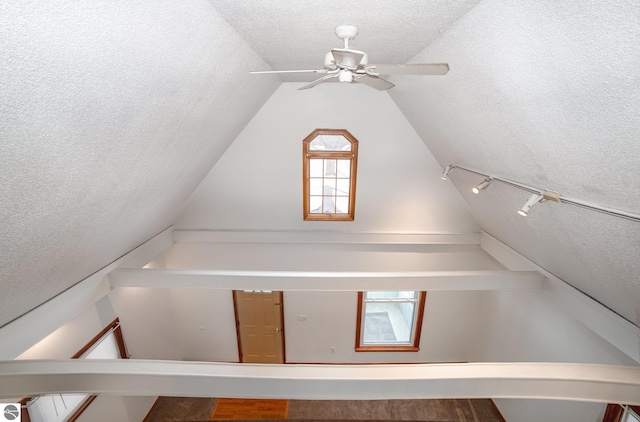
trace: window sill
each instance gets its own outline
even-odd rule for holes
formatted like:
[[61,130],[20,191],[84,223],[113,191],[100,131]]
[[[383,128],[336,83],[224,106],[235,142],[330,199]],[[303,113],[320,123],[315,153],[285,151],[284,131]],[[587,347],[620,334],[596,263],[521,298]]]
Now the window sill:
[[354,221],[354,216],[350,214],[341,214],[333,213],[335,214],[319,213],[310,213],[304,216],[304,221]]
[[411,345],[401,346],[377,346],[360,346],[355,348],[355,352],[417,352],[420,350],[419,347],[409,346]]

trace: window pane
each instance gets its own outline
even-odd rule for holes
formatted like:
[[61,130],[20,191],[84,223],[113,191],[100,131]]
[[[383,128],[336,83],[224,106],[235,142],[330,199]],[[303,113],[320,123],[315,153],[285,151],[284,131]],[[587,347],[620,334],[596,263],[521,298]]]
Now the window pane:
[[627,411],[630,413],[627,413],[625,418],[624,418],[623,422],[640,422],[640,418],[635,415],[636,414],[631,411]]
[[341,178],[350,178],[350,164],[351,164],[350,160],[337,160],[337,176]]
[[336,197],[336,212],[339,213],[348,213],[349,211],[349,198],[347,197]]
[[335,203],[333,197],[334,196],[323,196],[323,213],[335,213]]
[[413,326],[414,324],[415,303],[365,303],[364,325],[362,343],[365,344],[410,344],[412,337]]
[[324,181],[324,188],[323,195],[328,196],[333,196],[335,195],[336,185],[336,179],[329,178],[325,178]]
[[336,161],[338,160],[331,159],[327,159],[325,160],[324,161],[324,176],[331,176],[335,177],[336,175]]
[[365,292],[365,300],[370,299],[416,299],[418,291],[372,291],[370,292]]
[[310,199],[310,213],[322,213],[322,196],[311,196]]
[[323,161],[322,159],[310,159],[309,162],[309,173],[310,177],[322,177]]
[[351,144],[344,136],[340,135],[318,135],[310,142],[309,147],[310,150],[340,151],[351,151]]
[[119,351],[115,334],[112,332],[104,337],[95,345],[88,351],[81,358],[88,359],[120,359],[120,351]]
[[310,195],[322,195],[322,187],[323,179],[321,178],[311,178],[310,181]]
[[61,422],[67,420],[80,406],[89,396],[88,394],[66,394],[50,394],[40,396],[34,399],[27,405],[31,421],[36,422]]
[[348,179],[337,179],[337,184],[336,188],[337,190],[336,194],[339,195],[348,196],[349,194],[350,182]]
[[624,417],[623,422],[640,422],[640,415],[637,415],[633,410],[633,409],[627,407],[625,410],[627,411],[627,414],[622,416]]

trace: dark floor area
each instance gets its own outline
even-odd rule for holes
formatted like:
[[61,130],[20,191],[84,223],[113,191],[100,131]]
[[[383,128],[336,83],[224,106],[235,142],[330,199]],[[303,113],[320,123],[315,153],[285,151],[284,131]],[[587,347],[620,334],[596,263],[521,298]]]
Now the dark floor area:
[[[332,401],[290,400],[287,422],[302,421],[306,422],[321,421],[373,421],[377,422],[390,421],[456,422],[499,422],[504,421],[488,399],[449,399],[445,400],[398,400]],[[209,421],[217,400],[213,398],[194,398],[160,397],[144,422],[194,422]]]

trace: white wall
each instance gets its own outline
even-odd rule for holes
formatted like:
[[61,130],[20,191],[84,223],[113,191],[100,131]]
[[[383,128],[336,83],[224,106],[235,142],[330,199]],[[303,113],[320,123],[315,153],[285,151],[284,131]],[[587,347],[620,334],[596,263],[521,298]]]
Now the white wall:
[[132,358],[151,359],[182,360],[183,356],[180,348],[172,310],[171,292],[167,289],[118,288],[113,290],[108,296],[120,319],[128,350]]
[[[569,362],[609,364],[635,366],[639,364],[569,315],[547,297],[539,292],[494,292],[481,292],[484,297],[477,317],[483,320],[480,324],[479,340],[471,358],[476,361],[496,361]],[[542,420],[564,422],[595,422],[600,420],[604,404],[561,401],[527,400],[511,400],[502,399],[494,401],[508,422],[533,422]]]
[[476,361],[535,361],[560,362],[598,363],[620,365],[639,365],[635,361],[566,313],[557,305],[541,293],[537,292],[483,292],[487,298],[480,315],[485,319],[483,334],[487,339],[476,352]]
[[81,422],[111,422],[115,421],[124,422],[138,422],[142,421],[153,405],[157,397],[148,397],[126,396],[128,397],[104,395],[98,396],[76,421]]
[[[286,356],[288,362],[304,362],[308,363],[329,362],[463,362],[472,360],[472,355],[480,328],[477,313],[482,306],[483,297],[479,292],[428,292],[419,352],[393,353],[354,352],[356,326],[357,292],[284,292],[284,313]],[[166,289],[166,296],[171,295],[172,299],[155,302],[153,309],[141,300],[138,291],[134,297],[129,291],[121,294],[131,295],[131,300],[119,303],[119,312],[123,315],[136,315],[137,320],[146,321],[162,313],[164,322],[170,319],[172,329],[165,329],[162,323],[153,325],[141,322],[136,326],[125,331],[128,346],[135,358],[148,359],[167,359],[234,362],[238,361],[237,340],[232,296],[231,291],[206,290]],[[137,348],[141,340],[154,347]],[[150,297],[158,297],[159,289],[145,289],[153,292]],[[298,315],[306,315],[306,321],[299,321]],[[129,338],[134,332],[141,338]]]
[[[287,361],[303,363],[340,362],[465,362],[470,360],[478,329],[476,315],[479,296],[477,292],[432,292],[427,295],[419,352],[355,352],[356,321],[357,311],[357,292],[284,292],[285,329]],[[306,315],[306,321],[300,321],[298,315]]]
[[239,362],[232,291],[171,289],[172,306],[168,311],[173,313],[183,360],[235,362]]
[[[386,92],[380,92],[366,86],[337,84],[326,84],[307,91],[297,91],[300,84],[286,83],[279,87],[219,160],[194,193],[173,225],[178,229],[297,229],[350,230],[382,232],[476,233],[479,228],[455,188],[439,178],[441,168]],[[345,128],[359,140],[359,148],[355,222],[306,222],[302,220],[302,140],[316,128]]]
[[508,422],[538,422],[542,421],[549,422],[601,422],[605,406],[605,404],[580,402],[541,400],[505,399],[495,399],[494,401],[501,413]]

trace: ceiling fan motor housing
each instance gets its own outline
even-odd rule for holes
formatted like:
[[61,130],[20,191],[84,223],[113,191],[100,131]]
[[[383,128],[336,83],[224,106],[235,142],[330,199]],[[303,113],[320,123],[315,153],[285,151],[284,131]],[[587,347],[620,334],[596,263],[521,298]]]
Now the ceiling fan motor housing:
[[[335,70],[339,67],[336,65],[336,61],[332,51],[326,53],[324,59],[324,68],[330,70]],[[350,63],[355,67],[363,67],[368,65],[368,55],[363,52],[355,50],[349,50],[361,55],[362,53],[362,57],[358,64],[354,63]]]

